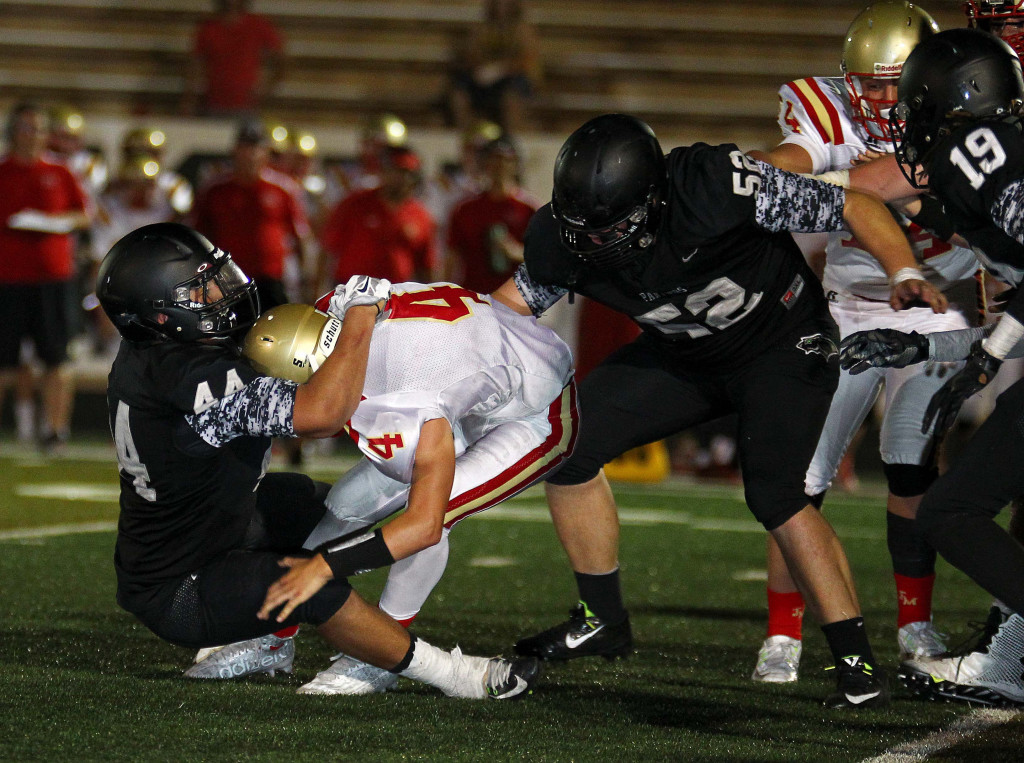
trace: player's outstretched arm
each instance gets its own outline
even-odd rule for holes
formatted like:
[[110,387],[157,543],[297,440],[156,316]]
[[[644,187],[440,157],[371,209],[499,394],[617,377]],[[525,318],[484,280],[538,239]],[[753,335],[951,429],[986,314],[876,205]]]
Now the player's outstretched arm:
[[840,366],[855,375],[874,367],[901,368],[929,359],[929,344],[927,336],[912,332],[907,333],[892,329],[874,329],[852,333],[840,343]]
[[453,434],[448,421],[442,418],[428,421],[421,428],[407,510],[378,530],[327,542],[310,558],[287,557],[279,563],[290,570],[270,586],[258,615],[260,619],[269,619],[272,612],[280,608],[274,619],[282,623],[296,607],[316,594],[329,580],[388,565],[437,543],[441,538],[444,516],[451,493],[455,471],[455,451]]
[[382,527],[383,538],[395,560],[407,557],[425,548],[435,545],[441,538],[445,513],[450,499],[455,473],[455,448],[453,432],[447,419],[440,418],[427,421],[421,429],[419,442],[417,446],[407,510]]
[[920,270],[905,236],[885,206],[874,196],[847,189],[844,206],[843,217],[849,229],[868,252],[877,259],[889,277],[891,288],[890,303],[894,309],[903,309],[917,302],[927,303],[935,313],[944,313],[949,303],[943,294],[921,276]]
[[379,311],[376,305],[351,307],[347,310],[336,348],[307,382],[297,388],[293,416],[294,434],[302,436],[329,437],[341,430],[358,406],[365,379],[371,335]]

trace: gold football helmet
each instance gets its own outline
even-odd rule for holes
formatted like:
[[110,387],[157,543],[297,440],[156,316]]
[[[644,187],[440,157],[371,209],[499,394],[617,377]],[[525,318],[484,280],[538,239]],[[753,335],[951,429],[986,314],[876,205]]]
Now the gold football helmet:
[[255,370],[263,374],[302,383],[306,382],[333,350],[340,334],[342,324],[339,319],[305,304],[284,304],[275,307],[262,314],[246,336],[242,351]]
[[888,119],[889,111],[895,104],[895,86],[907,57],[918,43],[939,31],[938,25],[930,15],[916,4],[902,0],[885,0],[866,7],[853,21],[847,31],[843,48],[842,67],[852,108],[852,118],[874,138],[891,141]]

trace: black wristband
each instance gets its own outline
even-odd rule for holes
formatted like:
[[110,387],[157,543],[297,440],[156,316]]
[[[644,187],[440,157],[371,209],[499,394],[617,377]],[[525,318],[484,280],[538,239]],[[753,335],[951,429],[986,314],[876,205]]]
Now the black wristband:
[[941,203],[933,197],[926,195],[920,196],[921,204],[921,210],[910,220],[917,225],[928,230],[944,241],[948,241],[955,233],[954,228],[945,213]]
[[321,545],[317,550],[322,554],[336,579],[343,579],[362,572],[390,565],[395,561],[383,538],[382,531],[378,529],[372,533],[365,533],[354,538],[330,541]]

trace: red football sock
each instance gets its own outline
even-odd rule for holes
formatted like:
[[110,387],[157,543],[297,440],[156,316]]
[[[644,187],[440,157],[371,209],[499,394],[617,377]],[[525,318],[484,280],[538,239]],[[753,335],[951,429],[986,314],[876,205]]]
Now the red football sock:
[[396,621],[404,628],[408,629],[416,618],[416,614],[412,616],[404,619],[397,619]]
[[923,577],[910,577],[894,573],[896,583],[898,607],[897,627],[902,627],[910,623],[930,620],[932,612],[932,595],[935,578],[935,574]]
[[803,597],[798,591],[792,592],[777,592],[768,588],[767,592],[768,606],[768,622],[767,637],[782,635],[798,640],[802,640],[802,621],[805,607]]
[[299,629],[298,625],[294,626],[290,626],[276,632],[272,634],[278,638],[284,639],[294,637],[297,633]]

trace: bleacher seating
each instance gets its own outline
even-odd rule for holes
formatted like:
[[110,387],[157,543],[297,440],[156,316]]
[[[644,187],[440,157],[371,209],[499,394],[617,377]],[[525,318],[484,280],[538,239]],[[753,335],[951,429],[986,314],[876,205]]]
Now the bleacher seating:
[[[593,113],[616,110],[640,113],[658,130],[683,135],[710,132],[712,137],[764,144],[774,139],[775,92],[780,83],[797,76],[838,73],[839,50],[844,27],[867,0],[807,0],[710,2],[703,0],[530,0],[530,12],[540,36],[546,75],[534,105],[537,130],[561,135]],[[255,0],[254,10],[271,15],[287,36],[287,73],[266,108],[272,113],[307,122],[357,123],[365,114],[387,110],[400,114],[413,125],[438,127],[444,123],[440,105],[450,51],[478,14],[479,0]],[[176,113],[193,25],[211,8],[211,0],[17,0],[0,5],[0,100],[24,97],[68,101],[91,112],[166,115]],[[937,0],[925,4],[944,26],[961,26],[960,2]]]

